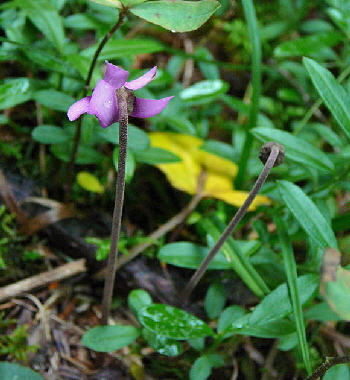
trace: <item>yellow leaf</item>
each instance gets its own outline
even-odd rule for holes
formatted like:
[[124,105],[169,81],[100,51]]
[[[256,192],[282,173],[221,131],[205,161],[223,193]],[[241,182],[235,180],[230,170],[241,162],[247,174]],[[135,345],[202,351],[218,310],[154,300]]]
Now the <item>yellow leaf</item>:
[[83,171],[78,173],[77,177],[77,181],[80,186],[86,190],[92,192],[99,193],[103,193],[104,189],[99,180],[95,176],[88,172]]
[[[156,165],[166,176],[170,183],[176,188],[193,195],[197,189],[197,181],[202,168],[207,172],[207,177],[204,189],[205,196],[217,198],[235,206],[240,207],[248,196],[247,192],[233,190],[233,182],[238,170],[237,164],[213,154],[200,149],[204,141],[196,137],[182,134],[166,132],[153,132],[149,134],[152,146],[168,150],[178,156],[181,160],[181,162]],[[271,202],[269,198],[265,196],[257,196],[249,210],[252,210],[261,204],[270,204]]]

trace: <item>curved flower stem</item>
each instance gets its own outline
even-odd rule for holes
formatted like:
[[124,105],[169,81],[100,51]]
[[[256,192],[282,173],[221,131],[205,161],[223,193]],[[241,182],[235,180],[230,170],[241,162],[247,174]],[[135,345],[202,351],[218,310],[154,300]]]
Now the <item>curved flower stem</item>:
[[108,259],[107,269],[102,302],[102,312],[101,325],[107,325],[110,313],[110,309],[113,292],[118,252],[118,245],[121,225],[121,221],[124,197],[125,181],[125,171],[126,165],[127,145],[128,123],[128,113],[127,100],[126,96],[119,94],[117,97],[119,112],[119,145],[118,168],[118,173],[116,185],[115,201],[112,224],[111,241],[110,251]]
[[[103,48],[115,32],[121,25],[126,15],[128,8],[122,8],[119,13],[119,17],[116,23],[104,37],[98,46],[96,50],[90,65],[89,71],[84,84],[83,97],[86,97],[89,88],[92,75],[94,69],[96,65],[98,57],[100,54]],[[73,147],[68,166],[66,188],[65,195],[66,200],[67,202],[70,196],[73,179],[73,175],[74,167],[77,155],[78,148],[81,136],[82,122],[83,118],[79,118],[77,123],[77,127],[75,132],[74,141]]]
[[274,166],[279,154],[281,151],[279,145],[274,145],[272,148],[264,167],[247,198],[243,204],[239,209],[217,242],[213,247],[194,274],[181,294],[179,304],[182,305],[186,304],[189,299],[192,292],[202,277],[210,263],[221,247],[232,233],[249,208],[268,176],[270,171]]

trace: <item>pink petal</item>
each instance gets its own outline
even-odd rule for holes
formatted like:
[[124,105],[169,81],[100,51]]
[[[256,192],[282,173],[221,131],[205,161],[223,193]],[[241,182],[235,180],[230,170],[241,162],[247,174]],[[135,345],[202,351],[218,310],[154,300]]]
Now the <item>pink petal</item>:
[[159,100],[139,98],[137,96],[135,99],[134,108],[132,113],[131,116],[142,118],[146,118],[151,117],[158,114],[166,107],[168,103],[173,97],[174,96],[170,96]]
[[131,90],[135,90],[139,89],[143,87],[151,81],[153,80],[156,74],[157,68],[157,66],[154,67],[146,73],[140,77],[136,79],[129,82],[126,82],[124,86],[129,89]]
[[81,99],[73,104],[69,109],[67,113],[67,115],[70,121],[74,121],[84,113],[88,112],[91,96],[89,96]]
[[103,80],[110,84],[114,89],[114,90],[119,88],[123,86],[129,74],[128,71],[123,70],[119,67],[112,64],[107,61],[105,61],[107,65],[107,67]]
[[99,80],[95,88],[91,97],[89,108],[87,113],[95,115],[98,119],[102,127],[106,128],[118,120],[118,110],[116,96],[114,88],[110,84],[103,80]]

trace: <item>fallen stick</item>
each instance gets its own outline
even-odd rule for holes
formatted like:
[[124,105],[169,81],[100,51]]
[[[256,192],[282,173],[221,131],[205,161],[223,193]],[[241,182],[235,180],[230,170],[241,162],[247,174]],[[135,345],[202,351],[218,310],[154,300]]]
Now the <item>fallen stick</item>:
[[41,287],[53,282],[60,281],[86,271],[86,266],[85,259],[81,259],[60,266],[52,270],[47,271],[30,277],[7,286],[0,288],[0,302],[1,302],[7,299],[15,297],[24,293],[27,293],[32,290],[36,288]]

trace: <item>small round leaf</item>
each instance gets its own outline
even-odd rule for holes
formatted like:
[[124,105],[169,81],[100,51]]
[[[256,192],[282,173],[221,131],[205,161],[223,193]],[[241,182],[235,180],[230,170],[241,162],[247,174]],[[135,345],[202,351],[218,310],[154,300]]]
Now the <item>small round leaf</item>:
[[89,330],[84,334],[82,339],[82,343],[89,348],[99,352],[109,352],[117,350],[122,348],[130,344],[135,341],[140,334],[140,330],[133,326],[127,326],[117,325],[115,326],[97,326]]

